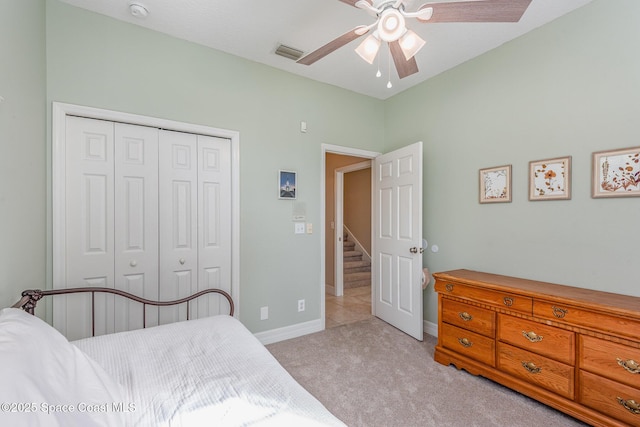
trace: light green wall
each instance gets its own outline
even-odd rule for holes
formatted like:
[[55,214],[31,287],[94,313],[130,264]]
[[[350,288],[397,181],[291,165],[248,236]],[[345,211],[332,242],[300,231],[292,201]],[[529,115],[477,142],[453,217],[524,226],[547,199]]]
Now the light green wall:
[[[439,253],[426,252],[425,263],[432,271],[467,268],[631,295],[640,296],[638,261],[640,198],[591,199],[591,152],[640,145],[640,58],[638,54],[640,2],[634,0],[596,1],[503,46],[390,99],[386,104],[386,138],[390,145],[399,146],[418,140],[425,141],[424,206],[424,233],[429,242],[439,244]],[[572,155],[572,199],[565,201],[528,201],[528,161]],[[479,168],[513,164],[513,203],[479,205],[478,179]],[[437,299],[431,288],[425,294],[425,318],[436,322]]]
[[[253,333],[320,318],[320,210],[321,144],[325,143],[377,150],[381,149],[383,141],[383,102],[277,70],[266,66],[73,7],[55,0],[47,0],[47,104],[55,101],[89,106],[240,131],[240,190],[241,194],[240,317]],[[277,173],[279,169],[298,170],[299,188],[298,202],[306,203],[307,221],[315,224],[313,235],[293,235],[292,202],[277,200]],[[269,306],[269,320],[259,321],[260,306]],[[306,299],[306,312],[297,313],[297,299]],[[299,132],[301,119],[308,123],[308,133]]]
[[45,164],[45,25],[44,0],[0,0],[0,96],[5,99],[0,104],[0,308],[11,305],[19,299],[20,291],[27,288],[43,288],[45,284],[45,251],[46,243],[45,220],[45,187],[46,183]]
[[[425,141],[424,236],[441,247],[440,253],[426,252],[425,263],[433,271],[464,267],[634,295],[638,295],[637,250],[640,198],[596,200],[590,198],[591,152],[639,145],[640,61],[637,54],[640,2],[597,0],[575,12],[384,102],[313,81],[95,14],[52,0],[1,0],[0,5],[0,95],[6,98],[0,109],[0,306],[11,305],[22,288],[51,283],[50,189],[46,188],[50,173],[50,107],[52,101],[79,104],[240,131],[241,181],[241,319],[254,333],[320,318],[320,209],[321,143],[328,143],[382,152],[420,140]],[[530,202],[526,198],[528,161],[567,155],[573,158],[573,196],[570,201]],[[276,172],[282,168],[298,170],[300,182],[299,201],[306,204],[308,220],[315,225],[316,235],[293,235],[290,203],[275,199]],[[478,168],[513,164],[513,203],[478,205]],[[436,300],[430,288],[425,294],[425,317],[435,323]],[[270,320],[259,321],[259,306],[270,306]],[[296,300],[306,298],[307,311],[296,313]],[[309,133],[299,133],[299,120],[308,121]]]

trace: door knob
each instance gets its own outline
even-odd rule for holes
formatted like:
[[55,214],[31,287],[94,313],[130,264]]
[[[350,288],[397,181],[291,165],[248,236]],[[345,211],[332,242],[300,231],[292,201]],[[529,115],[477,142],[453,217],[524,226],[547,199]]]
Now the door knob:
[[135,260],[131,260],[130,262],[130,266],[132,267],[136,267],[137,265],[137,261]]
[[416,247],[412,247],[411,249],[410,247],[410,252],[414,254],[418,253],[418,248]]
[[179,261],[180,264],[183,265],[185,264],[186,260],[184,258],[180,258]]

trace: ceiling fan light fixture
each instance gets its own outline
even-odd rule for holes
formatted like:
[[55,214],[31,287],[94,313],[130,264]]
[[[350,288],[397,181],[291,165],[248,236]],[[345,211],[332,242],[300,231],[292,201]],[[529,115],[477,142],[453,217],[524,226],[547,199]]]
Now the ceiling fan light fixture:
[[383,41],[390,42],[398,40],[406,30],[405,21],[404,17],[399,10],[392,8],[388,8],[381,13],[378,25],[379,36]]
[[399,43],[402,51],[406,59],[409,60],[424,46],[426,42],[414,32],[411,30],[407,30],[404,35],[400,38]]
[[381,44],[381,41],[374,34],[370,34],[355,50],[357,54],[363,59],[370,64],[372,64],[377,54]]

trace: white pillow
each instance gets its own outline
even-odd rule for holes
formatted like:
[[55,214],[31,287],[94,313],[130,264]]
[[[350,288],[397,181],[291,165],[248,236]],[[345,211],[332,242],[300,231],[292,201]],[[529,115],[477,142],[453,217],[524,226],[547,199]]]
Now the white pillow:
[[0,311],[0,394],[0,425],[15,426],[124,426],[124,414],[117,411],[128,404],[124,400],[125,392],[99,365],[71,343],[55,329],[37,317],[15,308],[6,308]]

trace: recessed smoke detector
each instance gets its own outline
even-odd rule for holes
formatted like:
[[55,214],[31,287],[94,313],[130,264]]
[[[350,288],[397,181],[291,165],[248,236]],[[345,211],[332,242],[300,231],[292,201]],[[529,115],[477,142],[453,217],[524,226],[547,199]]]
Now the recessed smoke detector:
[[141,4],[136,2],[132,2],[129,6],[131,15],[137,18],[143,19],[147,17],[148,15],[148,10],[145,6]]
[[292,60],[296,61],[303,56],[303,51],[284,45],[280,44],[275,50],[275,54],[279,55]]

